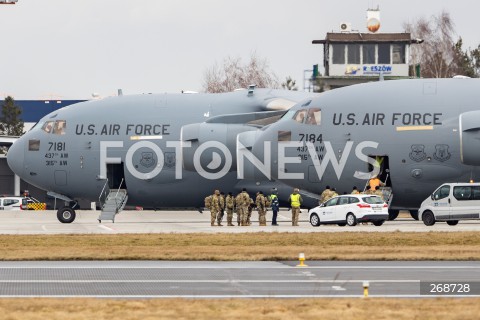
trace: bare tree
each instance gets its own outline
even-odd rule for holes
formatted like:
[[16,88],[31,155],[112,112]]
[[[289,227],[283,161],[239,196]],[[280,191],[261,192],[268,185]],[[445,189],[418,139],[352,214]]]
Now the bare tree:
[[432,16],[430,20],[422,18],[412,24],[406,23],[404,25],[405,31],[412,33],[413,37],[423,39],[425,43],[411,47],[411,61],[415,64],[421,63],[421,73],[423,77],[432,78],[444,78],[454,76],[457,69],[457,65],[454,38],[455,35],[454,24],[448,12],[444,11],[437,16]]
[[287,90],[298,91],[298,87],[296,85],[296,80],[294,80],[289,76],[288,75],[285,82],[281,84],[282,88]]
[[205,92],[215,93],[226,92],[230,92],[236,89],[243,88],[247,88],[249,85],[254,84],[258,87],[263,88],[278,88],[279,86],[277,76],[270,70],[266,59],[261,59],[254,53],[250,56],[250,60],[247,64],[243,64],[241,58],[237,57],[237,58],[228,57],[224,60],[223,65],[216,64],[205,72],[204,79],[203,88]]

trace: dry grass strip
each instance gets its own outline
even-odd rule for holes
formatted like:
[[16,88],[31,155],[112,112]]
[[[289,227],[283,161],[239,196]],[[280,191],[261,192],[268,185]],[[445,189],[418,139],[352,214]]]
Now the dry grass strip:
[[143,234],[95,235],[0,235],[0,260],[217,260],[233,261],[238,260],[260,261],[265,260],[296,260],[299,252],[304,252],[308,260],[480,260],[480,232],[444,232],[410,233],[397,232],[387,233],[354,233],[256,233],[234,234]]
[[462,320],[471,319],[477,319],[480,312],[480,298],[466,299],[360,299],[280,299],[192,300],[174,299],[136,300],[78,299],[0,299],[0,312],[2,319],[13,320],[40,320],[49,319],[53,320],[76,319],[80,320],[93,319],[99,320],[106,319],[178,319],[194,319],[198,320],[211,319],[310,319],[334,320],[343,319],[368,320],[375,319],[387,319],[404,320],[419,319],[425,320],[434,319]]

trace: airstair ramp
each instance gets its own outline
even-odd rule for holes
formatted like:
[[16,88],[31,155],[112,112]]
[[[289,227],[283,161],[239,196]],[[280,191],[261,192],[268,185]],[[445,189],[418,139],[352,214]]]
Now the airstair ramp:
[[123,179],[119,188],[115,190],[110,190],[108,187],[103,189],[99,199],[100,205],[102,210],[100,215],[98,219],[100,223],[105,220],[110,220],[114,222],[116,214],[120,213],[124,208],[127,202],[128,198],[128,194],[126,189],[121,189],[121,185],[123,184]]

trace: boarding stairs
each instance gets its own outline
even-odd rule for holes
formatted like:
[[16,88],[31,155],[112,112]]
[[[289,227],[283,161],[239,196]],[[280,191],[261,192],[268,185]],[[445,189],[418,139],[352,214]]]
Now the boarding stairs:
[[123,183],[123,179],[119,188],[115,190],[111,190],[108,186],[108,179],[100,195],[99,200],[100,206],[102,211],[98,219],[99,223],[105,220],[110,220],[114,222],[116,214],[117,214],[123,210],[127,202],[128,198],[128,194],[126,189],[120,189]]

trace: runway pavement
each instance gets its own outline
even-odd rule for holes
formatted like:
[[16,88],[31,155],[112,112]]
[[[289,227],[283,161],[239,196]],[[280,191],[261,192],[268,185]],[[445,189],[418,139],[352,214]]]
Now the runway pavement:
[[[399,218],[394,221],[387,221],[384,225],[377,227],[370,224],[365,225],[361,224],[354,227],[340,227],[336,225],[323,225],[319,227],[312,227],[308,221],[308,213],[304,209],[300,216],[300,227],[291,227],[291,213],[287,211],[280,211],[278,220],[280,225],[263,227],[258,226],[258,214],[254,212],[252,226],[246,227],[227,227],[224,217],[224,227],[210,227],[210,216],[208,212],[201,213],[194,211],[124,211],[117,215],[114,223],[107,221],[97,222],[99,211],[77,211],[77,218],[72,224],[61,224],[56,217],[56,211],[0,211],[0,234],[104,234],[127,233],[225,233],[260,232],[350,232],[354,231],[371,232],[390,232],[394,231],[411,232],[442,231],[480,231],[480,221],[462,221],[456,226],[449,226],[445,223],[438,223],[430,227],[425,226],[422,221],[416,221],[411,218]],[[269,212],[266,219],[271,218],[271,213]]]
[[[26,262],[0,262],[0,297],[88,297],[111,298],[266,298],[329,297],[362,297],[364,293],[364,282],[369,282],[369,297],[431,297],[438,296],[471,297],[480,295],[480,262],[388,262],[368,261],[346,262],[324,262],[316,261],[306,262],[310,266],[304,268],[294,267],[298,262],[205,262],[151,261],[114,261]],[[431,293],[432,284],[437,291],[439,282],[442,286],[441,292],[436,294]],[[445,293],[445,283],[450,286],[449,292]]]

